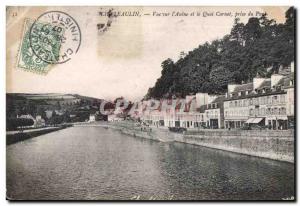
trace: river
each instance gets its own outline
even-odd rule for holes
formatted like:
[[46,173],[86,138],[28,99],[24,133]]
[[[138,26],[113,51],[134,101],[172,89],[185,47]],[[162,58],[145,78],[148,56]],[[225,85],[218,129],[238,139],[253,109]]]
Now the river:
[[73,127],[44,135],[11,145],[7,146],[7,198],[11,199],[40,200],[115,200],[123,199],[188,200],[221,200],[230,199],[252,200],[292,198],[294,194],[294,164],[253,157],[181,143],[164,143],[125,135],[113,130],[99,127]]

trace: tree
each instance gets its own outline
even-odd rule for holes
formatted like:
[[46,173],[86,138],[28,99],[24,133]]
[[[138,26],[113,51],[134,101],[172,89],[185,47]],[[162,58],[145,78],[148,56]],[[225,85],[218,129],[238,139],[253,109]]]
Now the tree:
[[294,60],[295,9],[292,7],[286,11],[286,22],[283,24],[277,24],[275,20],[268,18],[267,14],[263,14],[260,18],[253,17],[248,19],[247,23],[241,23],[239,19],[235,19],[231,31],[221,39],[214,40],[210,43],[206,42],[193,50],[186,53],[181,53],[180,58],[175,62],[169,58],[163,61],[161,65],[162,69],[161,76],[157,80],[154,86],[150,88],[145,96],[146,99],[153,98],[170,98],[173,96],[184,96],[189,94],[198,92],[215,93],[223,93],[226,89],[227,83],[239,83],[252,81],[255,76],[268,77],[273,74],[278,72],[280,65],[287,66]]
[[9,118],[11,119],[7,119],[7,130],[17,130],[15,129],[19,128],[23,129],[22,128],[27,126],[31,126],[35,123],[34,122],[32,119],[24,118]]

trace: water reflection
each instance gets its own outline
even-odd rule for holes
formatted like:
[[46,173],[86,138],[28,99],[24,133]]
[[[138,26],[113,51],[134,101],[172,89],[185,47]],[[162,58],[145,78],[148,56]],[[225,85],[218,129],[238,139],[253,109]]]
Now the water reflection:
[[52,133],[28,140],[22,143],[18,143],[7,147],[7,197],[15,199],[139,199],[198,199],[202,200],[219,199],[279,199],[294,196],[294,168],[292,164],[274,161],[226,152],[202,147],[179,143],[164,143],[127,136],[114,131],[96,127],[88,127],[82,128],[74,127]]

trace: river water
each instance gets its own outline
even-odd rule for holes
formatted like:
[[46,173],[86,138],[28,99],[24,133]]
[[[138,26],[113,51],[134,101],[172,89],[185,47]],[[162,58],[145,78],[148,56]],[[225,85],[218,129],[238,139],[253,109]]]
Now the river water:
[[124,135],[116,131],[99,127],[73,127],[44,135],[8,146],[7,147],[7,198],[11,199],[42,200],[67,200],[74,199],[81,200],[138,199],[175,200],[179,199],[184,200],[190,199],[199,200],[240,199],[244,200],[253,199],[273,199],[292,198],[294,194],[294,165],[292,164],[253,157],[181,143],[165,143]]

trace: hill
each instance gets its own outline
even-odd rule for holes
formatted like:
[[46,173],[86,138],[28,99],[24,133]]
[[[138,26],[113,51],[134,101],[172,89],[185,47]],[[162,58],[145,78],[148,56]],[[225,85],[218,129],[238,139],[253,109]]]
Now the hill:
[[294,59],[294,37],[295,33],[294,28],[294,23],[295,9],[292,7],[286,11],[286,19],[285,23],[281,24],[276,23],[274,19],[268,19],[266,14],[259,18],[250,18],[246,24],[241,23],[239,19],[235,19],[234,24],[231,30],[230,34],[226,35],[221,39],[200,45],[192,51],[187,54],[182,53],[181,58],[175,62],[171,59],[166,59],[161,63],[162,69],[161,76],[156,82],[154,86],[148,90],[145,99],[178,96],[185,96],[192,93],[203,92],[214,94],[224,93],[228,83],[239,83],[251,81],[255,76],[268,77],[273,73],[277,73],[280,67],[288,66]]

